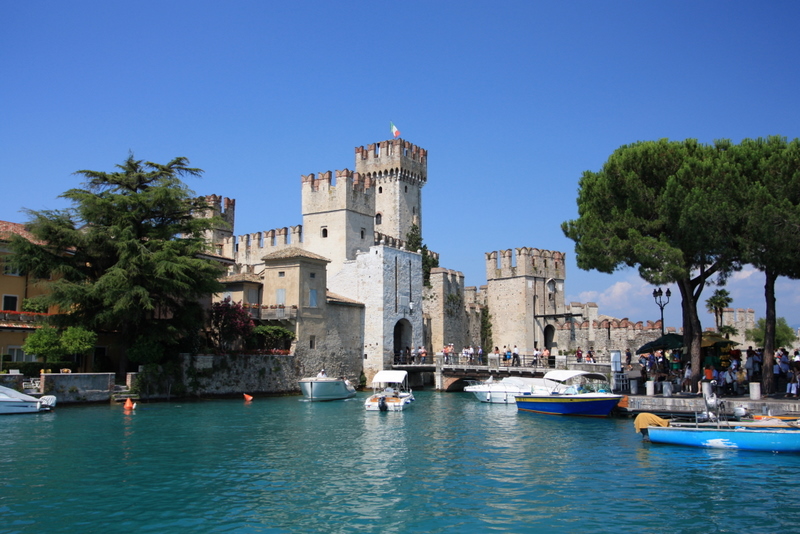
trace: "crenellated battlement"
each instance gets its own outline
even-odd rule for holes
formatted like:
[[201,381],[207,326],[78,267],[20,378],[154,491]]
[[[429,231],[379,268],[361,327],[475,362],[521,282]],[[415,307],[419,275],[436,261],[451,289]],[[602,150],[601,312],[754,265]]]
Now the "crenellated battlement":
[[427,150],[424,149],[398,138],[368,145],[355,148],[356,171],[372,179],[377,183],[388,181],[401,181],[423,185],[427,180]]
[[204,218],[219,217],[233,228],[235,216],[235,200],[217,195],[212,194],[203,197],[210,208],[210,211],[202,215]]
[[372,217],[375,212],[375,199],[373,193],[373,178],[363,176],[359,173],[345,169],[335,171],[335,176],[330,170],[318,174],[301,175],[302,191],[301,190],[303,215],[314,213],[347,210]]
[[[409,250],[408,247],[407,241],[403,240],[375,231],[374,234],[374,245],[383,245],[402,250]],[[428,250],[428,254],[432,257],[438,260],[439,258],[439,253]],[[411,250],[411,252],[420,252],[417,250]]]
[[552,251],[526,247],[509,249],[485,253],[487,280],[491,280],[524,276],[529,276],[540,278],[563,280],[566,278],[565,254],[558,251]]
[[301,224],[296,226],[286,227],[240,235],[235,238],[228,238],[223,241],[223,251],[229,257],[234,258],[237,263],[251,265],[261,263],[262,257],[274,251],[293,246],[300,247],[303,239],[303,228]]

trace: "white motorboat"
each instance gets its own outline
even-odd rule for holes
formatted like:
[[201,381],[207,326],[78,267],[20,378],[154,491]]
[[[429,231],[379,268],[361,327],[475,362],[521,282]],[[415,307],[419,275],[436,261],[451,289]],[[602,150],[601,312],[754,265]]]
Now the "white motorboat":
[[37,398],[17,391],[8,387],[0,386],[0,414],[34,413],[51,410],[56,404],[56,397],[51,395],[47,395]]
[[557,382],[541,378],[515,377],[506,377],[496,382],[493,377],[481,382],[473,382],[464,388],[464,392],[471,392],[480,402],[506,404],[514,404],[516,395],[536,393],[543,393],[548,394],[552,391],[558,391],[562,386]]
[[365,402],[365,407],[367,411],[402,411],[415,400],[412,392],[408,387],[408,373],[405,371],[393,370],[384,370],[378,372],[372,380],[373,393]]
[[326,401],[339,400],[351,398],[356,395],[356,391],[353,385],[345,378],[319,377],[310,377],[301,379],[298,383],[303,394],[309,401]]

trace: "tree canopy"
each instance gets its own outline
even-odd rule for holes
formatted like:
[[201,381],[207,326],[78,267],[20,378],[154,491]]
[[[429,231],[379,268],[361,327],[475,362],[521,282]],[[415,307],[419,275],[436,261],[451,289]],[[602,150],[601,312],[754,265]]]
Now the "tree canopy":
[[[730,273],[748,263],[765,272],[765,368],[772,364],[775,334],[775,306],[774,283],[777,276],[800,277],[800,241],[796,237],[800,227],[800,140],[787,141],[782,136],[765,139],[743,140],[738,146],[726,140],[703,146],[694,140],[641,142],[621,147],[612,154],[599,172],[586,171],[581,178],[578,200],[579,218],[561,225],[565,234],[576,242],[577,263],[580,268],[610,273],[625,266],[638,267],[640,276],[654,285],[676,283],[681,291],[685,345],[689,346],[696,377],[699,372],[701,327],[697,313],[697,303],[704,286],[713,283],[723,286]],[[717,315],[722,300],[715,295],[707,302]],[[764,373],[767,390],[771,388],[772,374]]]
[[423,279],[424,286],[430,286],[430,277],[431,269],[439,266],[439,260],[428,250],[427,245],[423,244],[423,240],[419,226],[415,224],[411,226],[406,238],[406,245],[408,250],[415,251],[419,250],[422,255]]
[[222,289],[219,281],[220,267],[202,254],[206,251],[205,231],[219,221],[201,216],[210,208],[204,199],[196,198],[181,180],[182,176],[199,176],[203,171],[188,166],[188,160],[180,156],[164,164],[136,160],[132,154],[113,172],[77,171],[85,180],[82,187],[69,190],[60,195],[73,204],[65,210],[27,211],[31,218],[26,227],[36,240],[30,241],[18,236],[12,238],[13,261],[23,271],[43,281],[49,288],[44,303],[57,306],[61,313],[55,317],[56,324],[63,326],[77,325],[93,331],[118,332],[124,347],[154,343],[173,347],[184,335],[197,333],[205,318],[199,299]]
[[706,309],[714,315],[717,332],[721,333],[722,329],[723,310],[731,305],[733,300],[727,290],[723,289],[717,289],[706,301]]
[[[795,332],[788,324],[785,318],[781,317],[776,319],[775,338],[775,347],[784,347],[791,346],[797,339]],[[752,341],[756,346],[763,347],[766,339],[766,322],[765,318],[759,318],[756,322],[754,328],[746,330],[746,339]]]
[[697,312],[697,303],[703,288],[715,276],[721,283],[738,265],[734,238],[738,222],[733,206],[741,205],[732,200],[729,193],[737,176],[729,171],[719,156],[730,146],[726,141],[710,146],[703,145],[694,140],[678,141],[661,140],[635,143],[621,147],[612,154],[599,172],[585,171],[580,181],[578,201],[579,218],[562,224],[565,235],[576,242],[576,257],[579,268],[610,273],[626,266],[637,267],[642,278],[656,286],[674,282],[681,291],[685,345],[690,347],[694,372],[699,374],[701,327]]

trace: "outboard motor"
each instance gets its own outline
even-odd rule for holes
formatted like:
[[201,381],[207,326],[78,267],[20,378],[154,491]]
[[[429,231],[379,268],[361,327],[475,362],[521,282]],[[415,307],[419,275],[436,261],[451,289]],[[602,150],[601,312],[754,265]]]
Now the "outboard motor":
[[388,410],[388,406],[385,397],[380,397],[378,404],[379,411],[380,411],[384,412]]

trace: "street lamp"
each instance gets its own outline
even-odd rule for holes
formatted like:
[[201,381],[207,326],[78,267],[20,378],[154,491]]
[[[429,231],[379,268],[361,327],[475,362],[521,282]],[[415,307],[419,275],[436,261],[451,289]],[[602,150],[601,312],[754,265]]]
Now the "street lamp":
[[[669,302],[671,296],[671,292],[669,287],[664,294],[661,288],[658,288],[653,291],[653,297],[656,303],[660,310],[661,314],[661,328],[662,336],[666,335],[665,334],[664,323],[664,308]],[[663,300],[663,296],[666,296],[666,301]]]

